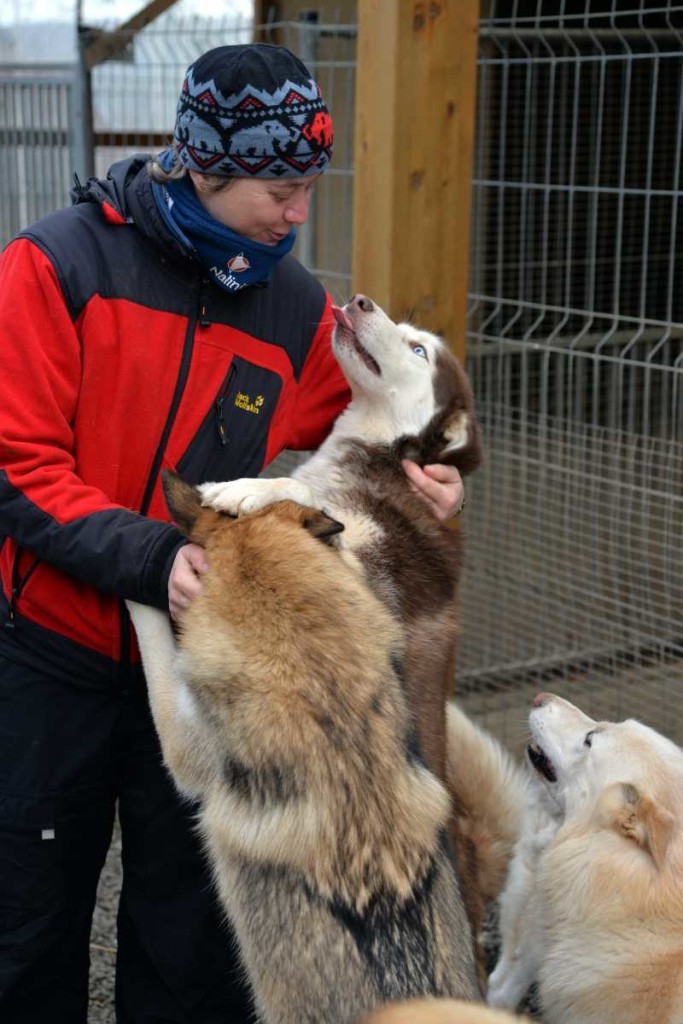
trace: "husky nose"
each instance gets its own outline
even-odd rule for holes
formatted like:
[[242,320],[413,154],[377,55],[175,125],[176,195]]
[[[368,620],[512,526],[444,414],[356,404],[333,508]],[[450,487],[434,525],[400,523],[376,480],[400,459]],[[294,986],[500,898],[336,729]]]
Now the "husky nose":
[[374,310],[374,305],[371,299],[362,294],[355,294],[351,299],[349,304],[358,306],[362,311],[370,313]]

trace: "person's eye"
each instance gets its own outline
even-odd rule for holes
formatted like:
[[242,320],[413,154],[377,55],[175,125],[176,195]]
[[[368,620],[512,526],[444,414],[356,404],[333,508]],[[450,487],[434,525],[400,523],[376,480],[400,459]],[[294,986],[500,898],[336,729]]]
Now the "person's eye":
[[271,194],[273,199],[276,203],[281,204],[285,203],[289,197],[288,195],[276,194]]
[[411,344],[410,346],[414,354],[428,361],[427,351],[425,347],[419,344]]
[[590,748],[592,745],[592,738],[594,734],[594,730],[590,730],[586,735],[584,742],[584,746]]

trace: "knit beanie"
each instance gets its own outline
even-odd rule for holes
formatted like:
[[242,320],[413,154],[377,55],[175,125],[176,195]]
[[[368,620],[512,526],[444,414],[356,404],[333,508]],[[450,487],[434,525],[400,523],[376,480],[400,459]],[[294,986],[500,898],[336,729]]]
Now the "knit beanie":
[[175,149],[181,162],[190,170],[228,176],[277,178],[302,176],[320,173],[330,162],[333,142],[332,121],[318,86],[303,63],[285,47],[263,44],[220,46],[205,53],[188,68],[179,99],[174,134]]

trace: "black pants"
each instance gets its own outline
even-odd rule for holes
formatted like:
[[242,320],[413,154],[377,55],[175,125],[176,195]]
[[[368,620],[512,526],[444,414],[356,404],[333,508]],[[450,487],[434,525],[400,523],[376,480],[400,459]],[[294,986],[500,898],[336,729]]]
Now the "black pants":
[[65,683],[0,656],[0,1021],[4,1024],[85,1024],[87,1017],[89,937],[98,880],[111,838],[117,799],[122,837],[123,884],[119,908],[116,1002],[118,1024],[224,1024],[251,1020],[252,1014],[232,938],[218,908],[207,867],[193,829],[193,810],[179,799],[163,765],[142,679],[126,693]]

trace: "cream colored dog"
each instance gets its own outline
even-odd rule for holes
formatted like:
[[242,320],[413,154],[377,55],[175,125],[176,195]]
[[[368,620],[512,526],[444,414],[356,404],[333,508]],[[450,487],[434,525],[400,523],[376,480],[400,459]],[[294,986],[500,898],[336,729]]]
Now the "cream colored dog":
[[387,1005],[362,1018],[359,1024],[518,1024],[531,1023],[527,1017],[514,1017],[505,1012],[491,1010],[477,1004],[467,1003],[457,1000],[439,1000],[432,999],[411,1001]]
[[537,697],[529,717],[534,742],[528,752],[544,790],[534,808],[536,835],[526,825],[518,844],[508,886],[502,898],[502,957],[489,986],[489,1003],[513,1009],[534,977],[538,978],[543,1024],[683,1024],[683,750],[639,721],[596,722],[567,701],[544,692]]

